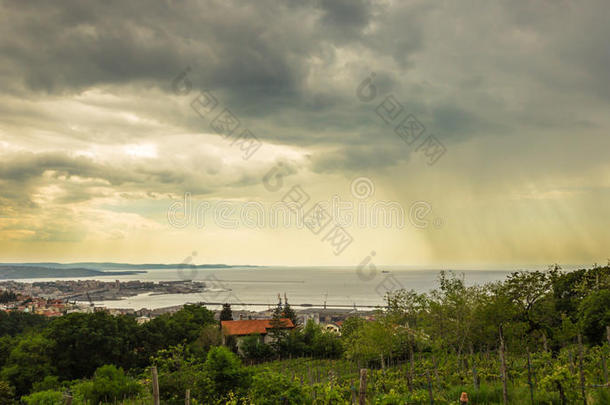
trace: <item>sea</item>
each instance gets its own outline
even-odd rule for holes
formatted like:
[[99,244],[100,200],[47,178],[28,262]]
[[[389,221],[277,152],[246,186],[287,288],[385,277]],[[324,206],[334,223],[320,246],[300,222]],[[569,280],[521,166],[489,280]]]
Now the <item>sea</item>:
[[[384,305],[384,298],[387,292],[402,288],[419,292],[426,292],[439,287],[438,278],[440,271],[431,269],[421,270],[398,268],[387,269],[322,267],[233,267],[229,268],[178,269],[159,269],[143,270],[138,274],[117,275],[107,270],[108,275],[76,278],[81,280],[94,279],[105,281],[128,281],[132,280],[151,281],[200,281],[206,284],[205,292],[189,294],[161,294],[145,293],[119,300],[101,301],[94,301],[95,305],[110,308],[147,309],[155,309],[180,305],[188,303],[205,303],[211,309],[218,309],[221,303],[231,303],[234,310],[262,311],[272,307],[278,303],[278,295],[282,296],[286,295],[290,304],[295,308],[324,307],[371,309]],[[505,279],[513,270],[460,270],[453,273],[464,280],[467,285],[482,284]],[[17,279],[22,282],[53,281],[58,278]]]

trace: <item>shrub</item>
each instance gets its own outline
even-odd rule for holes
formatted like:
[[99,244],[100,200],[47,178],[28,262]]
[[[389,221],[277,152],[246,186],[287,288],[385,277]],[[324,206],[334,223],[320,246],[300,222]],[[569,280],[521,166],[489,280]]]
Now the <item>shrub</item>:
[[22,401],[29,405],[56,405],[64,403],[64,397],[63,393],[59,391],[49,390],[41,391],[27,396],[22,397]]
[[245,358],[258,361],[265,360],[272,358],[274,354],[271,346],[263,343],[260,338],[260,335],[254,334],[244,338],[241,345],[241,350]]
[[72,386],[72,390],[77,398],[96,404],[102,402],[110,402],[121,399],[137,397],[142,391],[142,387],[138,382],[124,374],[123,370],[112,365],[105,365],[97,369],[92,380],[79,382]]
[[290,404],[305,404],[311,402],[307,394],[299,384],[285,376],[277,373],[269,372],[258,374],[254,376],[251,388],[249,394],[250,399],[254,403],[262,405],[271,405],[287,403]]
[[225,347],[213,347],[208,353],[204,368],[209,378],[213,381],[216,393],[222,397],[226,396],[230,391],[239,392],[245,391],[249,385],[250,379],[250,375],[247,369],[243,367],[240,360],[235,354]]

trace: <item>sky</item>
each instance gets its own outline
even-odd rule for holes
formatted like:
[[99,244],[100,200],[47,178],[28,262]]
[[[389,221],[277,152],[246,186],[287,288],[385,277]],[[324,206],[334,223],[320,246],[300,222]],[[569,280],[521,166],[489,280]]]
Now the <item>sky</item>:
[[[610,7],[606,1],[376,1],[358,0],[158,1],[50,2],[2,0],[0,8],[0,261],[106,261],[175,263],[179,262],[278,265],[356,265],[373,262],[379,265],[501,267],[532,265],[605,263],[610,254],[610,161],[608,157],[610,118]],[[293,223],[279,221],[292,216]]]

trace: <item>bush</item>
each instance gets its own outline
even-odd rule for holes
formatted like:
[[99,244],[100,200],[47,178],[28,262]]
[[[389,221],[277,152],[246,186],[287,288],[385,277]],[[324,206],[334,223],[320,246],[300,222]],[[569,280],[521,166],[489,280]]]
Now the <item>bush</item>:
[[12,403],[12,398],[14,398],[15,390],[8,382],[0,380],[0,405],[7,405],[11,403]]
[[260,335],[251,335],[244,338],[241,345],[241,349],[243,356],[247,359],[259,361],[266,360],[272,358],[274,354],[273,350],[270,345],[264,344],[261,340]]
[[58,391],[51,390],[47,390],[34,393],[30,395],[22,397],[22,401],[29,405],[56,405],[64,403],[64,396],[62,392]]
[[142,392],[142,387],[138,382],[124,374],[123,370],[112,365],[104,365],[96,370],[93,379],[88,381],[79,382],[72,386],[72,390],[77,398],[97,404],[101,402],[113,402],[113,401],[136,397]]
[[239,392],[247,391],[250,381],[250,374],[246,368],[242,366],[241,362],[235,354],[225,347],[213,347],[208,353],[204,368],[208,375],[214,383],[215,391],[220,397],[225,397],[230,391]]
[[254,376],[251,388],[249,393],[249,397],[253,403],[263,405],[271,405],[287,403],[290,404],[305,404],[311,401],[307,394],[299,384],[285,376],[277,373],[269,372],[258,374]]
[[191,389],[191,398],[195,399],[204,403],[211,403],[214,396],[215,387],[213,382],[205,371],[199,370],[192,366],[173,372],[159,375],[160,396],[164,403],[169,404],[183,404],[186,390]]

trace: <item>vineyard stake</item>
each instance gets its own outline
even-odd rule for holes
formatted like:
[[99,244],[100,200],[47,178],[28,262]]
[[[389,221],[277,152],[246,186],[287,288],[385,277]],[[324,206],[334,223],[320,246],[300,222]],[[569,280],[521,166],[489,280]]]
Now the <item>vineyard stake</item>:
[[154,405],[160,405],[159,389],[157,368],[156,366],[152,366],[152,377],[153,397]]
[[366,393],[367,373],[367,369],[361,369],[360,372],[360,376],[359,397],[359,405],[365,405],[366,399]]
[[478,391],[478,385],[477,372],[476,365],[473,348],[471,343],[470,350],[472,366],[473,382],[473,383],[475,391]]
[[530,397],[532,405],[534,404],[534,392],[532,380],[531,375],[531,363],[529,347],[527,347],[527,358],[528,378],[528,383],[530,390]]
[[433,394],[432,384],[429,371],[430,370],[426,369],[426,376],[427,378],[429,395],[430,405],[434,405],[434,401]]
[[501,370],[503,389],[503,404],[508,404],[507,380],[506,369],[505,353],[504,340],[502,332],[502,324],[499,327],[499,332],[500,344],[499,351],[501,363]]
[[578,337],[579,357],[579,370],[581,387],[581,391],[583,399],[583,405],[587,405],[586,393],[585,388],[585,378],[583,368],[583,352],[582,337],[580,333],[578,333]]

